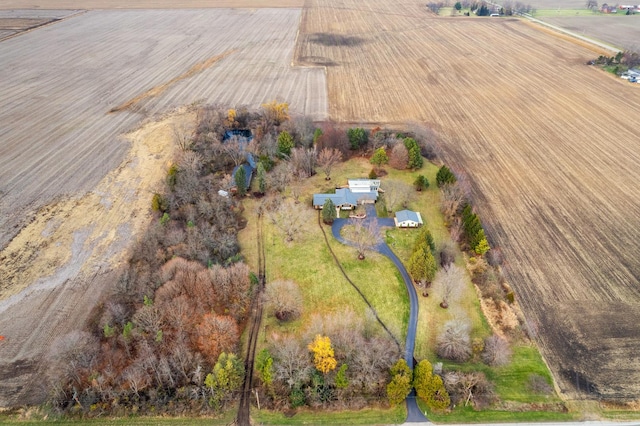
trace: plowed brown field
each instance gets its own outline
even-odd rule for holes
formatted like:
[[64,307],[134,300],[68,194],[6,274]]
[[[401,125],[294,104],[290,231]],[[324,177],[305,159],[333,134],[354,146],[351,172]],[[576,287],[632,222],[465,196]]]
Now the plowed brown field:
[[495,245],[502,247],[508,258],[507,272],[533,327],[538,329],[541,346],[563,391],[573,393],[574,387],[595,397],[636,399],[640,393],[640,259],[637,246],[640,239],[640,199],[637,184],[640,179],[640,89],[583,64],[599,54],[514,19],[438,18],[428,14],[418,2],[375,0],[364,3],[352,0],[310,0],[304,15],[297,50],[297,61],[327,65],[331,116],[342,121],[402,122],[409,119],[426,123],[440,132],[447,161],[469,174],[476,190],[477,206]]
[[[202,102],[257,107],[274,99],[289,102],[292,112],[303,113],[320,120],[327,115],[324,70],[290,67],[300,15],[300,9],[262,9],[256,10],[214,9],[208,10],[90,11],[0,41],[0,336],[0,407],[41,402],[44,394],[41,365],[53,341],[71,330],[82,328],[92,307],[117,280],[117,269],[132,241],[141,233],[151,217],[150,200],[165,175],[173,146],[171,125],[195,121],[195,113],[165,116],[178,107]],[[21,11],[4,16],[41,16]],[[139,130],[125,138],[121,135],[133,129]]]

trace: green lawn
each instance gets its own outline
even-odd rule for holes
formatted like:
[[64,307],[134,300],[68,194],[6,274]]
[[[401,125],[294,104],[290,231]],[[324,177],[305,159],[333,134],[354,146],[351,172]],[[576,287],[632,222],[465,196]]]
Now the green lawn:
[[536,18],[551,17],[558,17],[581,16],[612,16],[609,14],[602,14],[596,11],[594,11],[584,8],[586,9],[536,9],[531,15]]
[[[427,411],[427,415],[430,421],[437,423],[471,423],[494,422],[498,423],[505,422],[518,422],[524,424],[534,422],[567,421],[577,420],[575,414],[563,412],[541,411],[524,411],[520,412],[514,411],[506,411],[490,410],[476,411],[471,407],[460,406],[455,408],[449,413],[444,414]],[[427,408],[420,404],[418,404],[423,411]]]
[[[318,223],[318,214],[311,206],[312,193],[330,191],[337,185],[345,185],[348,178],[366,177],[371,167],[366,159],[358,158],[335,167],[331,181],[325,181],[321,174],[300,182],[301,201],[307,214],[305,231],[292,243],[286,243],[281,233],[265,218],[264,229],[267,256],[267,284],[278,279],[291,279],[299,284],[304,297],[304,312],[298,320],[282,324],[271,316],[265,316],[259,345],[264,345],[270,332],[303,333],[312,315],[341,311],[348,308],[365,317],[367,308],[366,304],[341,273],[326,245]],[[409,311],[408,296],[402,279],[390,259],[368,251],[365,260],[358,260],[355,248],[343,245],[334,240],[329,226],[323,225],[331,247],[347,274],[370,302],[381,319],[398,339],[404,340]],[[429,297],[423,297],[419,288],[419,318],[415,355],[417,359],[428,359],[433,362],[438,361],[434,353],[435,339],[445,322],[461,312],[468,318],[472,326],[472,338],[485,338],[492,333],[482,313],[474,287],[469,278],[458,302],[445,309],[439,307],[440,299],[436,288],[429,288]],[[526,384],[530,374],[535,373],[549,379],[550,375],[537,349],[533,346],[521,345],[514,348],[513,361],[506,367],[492,368],[480,363],[455,364],[445,363],[445,367],[452,369],[483,371],[494,384],[500,399],[515,404],[544,403],[556,404],[560,402],[557,396],[532,395],[527,390]],[[399,180],[411,185],[419,174],[425,175],[431,184],[429,189],[415,193],[408,207],[421,213],[438,247],[450,238],[440,210],[440,192],[434,183],[438,167],[426,161],[424,167],[416,172],[400,171],[387,167],[387,175],[381,178],[381,188],[390,180]],[[265,411],[253,411],[256,421],[267,424],[329,424],[352,423],[357,420],[360,424],[395,423],[395,416],[403,417],[395,410],[366,410],[368,411],[330,413],[303,411],[288,419],[281,413]],[[554,412],[532,412],[518,413],[490,410],[477,413],[468,408],[460,407],[448,414],[432,417],[437,421],[532,421],[570,419],[570,415]],[[255,223],[256,199],[247,199],[244,203],[248,225],[239,235],[242,252],[252,269],[256,270]],[[384,236],[388,244],[405,264],[410,256],[417,229],[387,229]],[[464,255],[458,251],[455,263],[464,269]],[[385,207],[378,203],[379,212]]]
[[299,425],[343,425],[347,424],[360,425],[378,425],[399,424],[403,423],[406,418],[406,412],[405,403],[390,409],[366,409],[355,411],[346,410],[337,412],[325,411],[300,411],[291,417],[286,417],[283,413],[265,410],[252,410],[252,417],[256,424]]
[[45,424],[52,424],[64,426],[91,425],[130,425],[134,426],[189,425],[227,425],[231,423],[236,415],[235,411],[229,411],[223,415],[218,417],[126,417],[114,418],[80,419],[76,420],[65,418],[61,418],[54,416],[48,416],[35,420],[20,420],[11,415],[0,415],[0,424],[4,424],[24,426],[35,426]]

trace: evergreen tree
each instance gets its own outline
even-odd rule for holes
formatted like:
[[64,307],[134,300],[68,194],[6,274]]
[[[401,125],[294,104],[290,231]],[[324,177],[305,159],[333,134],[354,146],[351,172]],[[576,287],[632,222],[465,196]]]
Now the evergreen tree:
[[285,130],[280,133],[277,140],[278,144],[278,153],[281,158],[288,157],[291,155],[291,151],[294,146],[294,140],[292,136]]
[[408,270],[414,281],[423,285],[430,283],[434,279],[437,268],[437,265],[433,256],[428,246],[420,245],[413,253],[409,259]]
[[405,138],[403,141],[406,148],[407,148],[409,157],[408,167],[415,170],[421,168],[423,165],[423,159],[421,155],[421,151],[419,146],[416,141],[412,138]]
[[450,399],[440,376],[433,374],[431,362],[422,359],[418,364],[414,370],[413,381],[413,385],[416,390],[416,395],[424,401],[430,407],[434,409],[442,409],[447,408],[450,404]]
[[346,376],[346,371],[348,367],[347,364],[342,364],[338,371],[336,375],[335,382],[335,384],[336,388],[340,389],[344,389],[348,387],[349,382],[347,377]]
[[237,190],[237,194],[241,196],[245,195],[247,191],[247,183],[246,185],[247,178],[245,168],[241,164],[236,172],[234,179]]
[[324,223],[328,224],[332,224],[337,217],[337,213],[336,208],[333,202],[330,198],[327,198],[323,204],[322,213],[322,218]]
[[384,148],[380,147],[375,151],[370,160],[371,163],[380,168],[383,164],[387,164],[389,162],[389,158]]
[[351,150],[357,150],[367,144],[368,138],[366,131],[362,128],[351,128],[346,132],[349,140]]
[[262,162],[259,162],[257,168],[258,191],[260,194],[264,194],[266,191],[266,171]]
[[422,175],[419,175],[414,182],[414,185],[417,191],[421,191],[428,188],[430,184],[426,177]]
[[432,234],[427,226],[423,226],[415,240],[414,245],[413,251],[415,252],[419,247],[424,247],[422,248],[428,247],[429,250],[434,256],[436,252],[436,246]]
[[411,371],[404,359],[400,359],[391,367],[390,372],[392,377],[390,382],[386,388],[387,394],[390,404],[396,405],[404,401],[411,391]]
[[446,184],[454,184],[457,180],[455,176],[451,170],[444,164],[438,171],[436,177],[436,182],[438,187],[442,187]]

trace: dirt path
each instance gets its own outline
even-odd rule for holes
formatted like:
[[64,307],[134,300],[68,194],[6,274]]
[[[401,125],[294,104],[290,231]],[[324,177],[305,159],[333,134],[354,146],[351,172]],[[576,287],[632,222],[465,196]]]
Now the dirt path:
[[127,258],[127,249],[146,227],[152,214],[150,204],[153,192],[159,189],[173,152],[172,125],[196,119],[193,112],[182,110],[156,122],[150,122],[128,136],[131,148],[122,164],[103,179],[94,190],[81,197],[60,200],[43,208],[32,223],[25,227],[0,254],[0,274],[3,278],[0,291],[0,334],[6,337],[0,344],[0,406],[40,402],[43,395],[40,375],[42,371],[39,365],[54,339],[74,329],[82,328],[91,310],[103,294],[111,289],[117,279],[118,268]]
[[250,319],[248,328],[249,332],[247,342],[247,350],[244,363],[245,367],[245,374],[236,421],[238,425],[250,425],[250,415],[251,395],[253,388],[253,376],[257,344],[263,313],[263,294],[266,282],[266,258],[264,245],[263,226],[263,216],[261,212],[257,215],[257,233],[256,237],[258,260],[258,285],[251,309],[252,314]]

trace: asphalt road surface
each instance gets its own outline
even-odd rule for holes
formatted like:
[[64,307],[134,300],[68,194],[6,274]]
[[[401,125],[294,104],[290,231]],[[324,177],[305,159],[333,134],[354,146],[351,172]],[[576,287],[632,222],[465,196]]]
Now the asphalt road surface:
[[[374,246],[373,250],[389,258],[399,270],[402,276],[409,295],[410,305],[410,313],[405,345],[405,360],[409,366],[414,367],[414,352],[418,313],[418,298],[412,281],[405,267],[399,259],[382,239],[379,243]],[[332,229],[333,236],[340,242],[347,245],[354,245],[340,236],[341,229],[346,225],[358,220],[363,220],[366,222],[376,222],[379,231],[381,227],[394,227],[395,223],[393,218],[378,218],[374,205],[365,205],[367,215],[365,219],[337,219],[333,222]],[[423,423],[428,421],[417,405],[415,392],[413,389],[406,399],[407,409],[407,423]]]

